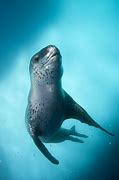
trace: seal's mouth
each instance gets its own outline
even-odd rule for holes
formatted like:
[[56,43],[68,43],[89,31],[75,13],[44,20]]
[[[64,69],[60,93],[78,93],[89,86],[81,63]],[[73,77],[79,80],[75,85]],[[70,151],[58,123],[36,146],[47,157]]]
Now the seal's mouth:
[[57,51],[55,51],[51,54],[50,59],[56,57],[61,56],[59,52]]
[[59,53],[55,52],[54,52],[51,57],[52,58],[59,55]]

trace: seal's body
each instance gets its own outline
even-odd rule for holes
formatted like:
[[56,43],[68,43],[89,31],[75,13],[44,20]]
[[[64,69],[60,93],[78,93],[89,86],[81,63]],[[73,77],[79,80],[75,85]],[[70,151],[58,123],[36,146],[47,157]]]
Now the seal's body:
[[79,105],[63,90],[61,82],[61,78],[63,73],[60,51],[54,45],[49,45],[40,51],[32,57],[30,64],[30,71],[31,87],[28,100],[28,104],[26,112],[26,122],[27,128],[36,145],[39,149],[52,163],[57,164],[59,163],[49,152],[44,145],[43,142],[53,142],[53,138],[56,143],[56,139],[63,141],[63,136],[65,141],[66,139],[71,140],[78,142],[83,142],[72,137],[70,135],[80,136],[83,137],[87,137],[76,132],[73,126],[69,131],[61,129],[62,124],[65,119],[74,118],[79,120],[82,122],[101,129],[107,133],[113,135],[107,131],[94,121],[83,108]]

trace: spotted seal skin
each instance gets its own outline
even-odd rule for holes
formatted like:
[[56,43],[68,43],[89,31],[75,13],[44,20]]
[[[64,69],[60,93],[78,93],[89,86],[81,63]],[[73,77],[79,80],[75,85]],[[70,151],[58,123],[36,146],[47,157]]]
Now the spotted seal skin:
[[50,153],[43,143],[44,142],[52,142],[53,138],[55,142],[58,138],[58,141],[62,141],[68,139],[78,142],[76,139],[72,139],[70,135],[80,136],[81,137],[86,137],[85,135],[81,135],[75,131],[75,127],[73,127],[69,130],[63,130],[61,126],[64,120],[71,118],[77,119],[83,123],[87,123],[89,125],[99,128],[104,131],[110,135],[113,135],[103,128],[91,118],[88,114],[80,105],[75,102],[72,98],[62,87],[61,79],[63,73],[62,62],[62,58],[59,49],[53,45],[49,45],[34,55],[31,60],[29,69],[30,73],[31,86],[28,99],[28,103],[26,111],[26,124],[28,131],[37,147],[44,155],[48,159],[55,164],[59,164],[59,161],[54,157]]

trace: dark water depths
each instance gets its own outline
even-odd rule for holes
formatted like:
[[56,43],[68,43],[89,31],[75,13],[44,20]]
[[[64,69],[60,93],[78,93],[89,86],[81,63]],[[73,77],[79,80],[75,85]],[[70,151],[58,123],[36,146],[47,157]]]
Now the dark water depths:
[[[119,47],[118,40],[118,22],[119,16],[118,11],[119,5],[117,0],[102,0],[98,1],[78,0],[55,1],[45,0],[44,1],[38,0],[15,1],[1,0],[0,3],[0,89],[0,165],[0,180],[40,180],[48,180],[52,179],[63,180],[118,180],[119,178],[119,105],[119,56],[118,51]],[[51,164],[38,150],[35,146],[26,130],[24,117],[27,101],[27,97],[30,86],[28,68],[30,59],[33,54],[48,44],[55,44],[61,51],[63,59],[64,74],[63,77],[63,87],[78,103],[84,107],[95,120],[108,130],[116,134],[116,137],[111,137],[99,130],[80,123],[72,119],[64,123],[62,127],[70,128],[75,125],[78,132],[88,135],[88,139],[86,139],[84,144],[67,141],[56,144],[46,144],[49,150],[61,163],[57,166]]]

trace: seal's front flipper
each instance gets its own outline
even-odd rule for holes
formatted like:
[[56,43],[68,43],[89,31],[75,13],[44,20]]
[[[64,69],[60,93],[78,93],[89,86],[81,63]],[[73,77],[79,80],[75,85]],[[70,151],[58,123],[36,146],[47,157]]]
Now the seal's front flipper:
[[91,126],[93,126],[97,128],[99,128],[108,134],[112,136],[114,136],[114,135],[106,130],[93,120],[85,110],[78,104],[64,91],[65,97],[65,119],[72,118],[78,119],[79,120],[83,123],[85,123]]
[[55,157],[52,156],[45,146],[40,140],[38,137],[39,136],[32,136],[33,139],[35,144],[45,157],[54,164],[59,164],[59,162],[56,158],[55,160]]

